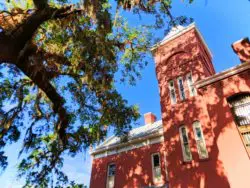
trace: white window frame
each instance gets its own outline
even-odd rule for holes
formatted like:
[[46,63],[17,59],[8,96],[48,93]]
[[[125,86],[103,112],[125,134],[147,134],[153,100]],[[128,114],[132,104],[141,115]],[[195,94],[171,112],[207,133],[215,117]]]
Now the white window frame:
[[[196,89],[193,84],[194,84],[193,79],[192,73],[191,72],[187,74],[186,77],[187,83],[189,90],[189,95],[192,97],[197,95],[197,93]],[[190,76],[191,80],[189,78]]]
[[[185,90],[184,81],[182,77],[178,77],[177,80],[179,91],[180,98],[181,100],[185,100],[186,98]],[[181,88],[180,82],[181,80],[182,86],[184,88]]]
[[[193,122],[193,129],[196,142],[196,145],[200,160],[201,159],[207,159],[208,157],[208,153],[205,140],[204,138],[203,131],[200,121],[197,121]],[[199,128],[200,130],[200,138],[198,137],[196,128]],[[204,150],[202,153],[201,148],[202,146]],[[199,146],[202,145],[201,147]]]
[[[189,142],[188,131],[186,127],[186,126],[183,125],[179,127],[179,132],[181,143],[182,151],[183,155],[183,159],[185,163],[186,162],[192,161],[192,154]],[[184,143],[182,131],[183,128],[185,128],[186,135],[187,141],[187,143]],[[185,145],[189,146],[188,147],[188,149],[190,153],[190,158],[187,154],[186,156],[186,152]]]
[[[110,163],[108,164],[107,177],[106,188],[111,188],[115,188],[115,180],[116,168],[116,164],[114,163]],[[115,165],[115,174],[113,176],[110,176],[109,173],[110,167],[111,165]],[[113,185],[114,186],[110,187],[109,183],[109,179],[112,177],[113,179]]]
[[[152,171],[153,177],[153,181],[154,183],[158,183],[162,181],[161,165],[161,162],[160,153],[153,153],[151,156]],[[154,161],[154,157],[156,154],[159,158],[159,167],[156,167],[155,166]],[[156,169],[157,168],[159,168],[160,172],[160,176],[158,179],[156,176],[156,171],[155,173]]]
[[[171,104],[176,104],[177,103],[176,90],[175,92],[174,80],[170,80],[168,83],[169,87],[169,91],[171,102]],[[174,99],[172,96],[172,89],[174,93]]]

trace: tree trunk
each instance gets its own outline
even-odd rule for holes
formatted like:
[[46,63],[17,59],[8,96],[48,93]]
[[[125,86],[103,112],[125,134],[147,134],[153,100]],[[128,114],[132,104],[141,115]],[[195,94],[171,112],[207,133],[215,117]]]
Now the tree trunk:
[[[66,129],[69,123],[69,117],[66,110],[63,105],[64,105],[64,101],[50,82],[50,74],[45,68],[41,62],[35,62],[30,60],[38,54],[37,46],[31,44],[32,39],[40,25],[46,21],[51,19],[60,18],[66,17],[72,13],[76,13],[80,10],[70,11],[71,6],[67,6],[59,9],[55,8],[48,7],[41,10],[40,9],[31,14],[28,18],[26,18],[13,29],[11,31],[7,31],[2,27],[0,22],[0,28],[3,28],[0,31],[0,63],[7,63],[16,65],[22,72],[26,75],[46,94],[53,104],[53,110],[59,117],[59,121],[56,129],[62,142],[66,145]],[[3,15],[0,15],[0,21],[2,21],[1,19]],[[6,22],[2,24],[6,24]]]

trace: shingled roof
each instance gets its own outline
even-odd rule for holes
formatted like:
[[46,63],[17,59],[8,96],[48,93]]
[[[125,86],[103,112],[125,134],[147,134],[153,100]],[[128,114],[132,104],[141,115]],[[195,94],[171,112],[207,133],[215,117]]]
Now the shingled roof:
[[[144,137],[147,137],[158,133],[162,133],[163,131],[162,121],[160,120],[158,121],[157,121],[152,124],[148,124],[131,130],[128,135],[128,141],[125,143],[128,143],[138,139],[142,139],[142,141]],[[112,136],[96,147],[91,153],[92,154],[99,152],[97,151],[108,149],[114,146],[120,147],[118,146],[124,144],[118,136]]]

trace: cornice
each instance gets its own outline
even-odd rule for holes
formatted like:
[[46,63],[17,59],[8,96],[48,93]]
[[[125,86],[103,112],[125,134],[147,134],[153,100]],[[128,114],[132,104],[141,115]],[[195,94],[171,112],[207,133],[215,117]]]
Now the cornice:
[[197,88],[201,88],[211,84],[215,82],[219,81],[232,76],[244,71],[250,69],[250,63],[243,63],[234,67],[221,72],[207,78],[203,80],[201,80],[195,83],[195,85]]
[[158,131],[154,133],[143,137],[139,137],[135,139],[127,141],[127,142],[115,144],[103,147],[95,150],[89,153],[93,156],[108,151],[110,151],[115,150],[126,147],[133,144],[137,143],[137,144],[148,140],[150,139],[159,137],[163,136],[163,130],[159,130],[161,131]]

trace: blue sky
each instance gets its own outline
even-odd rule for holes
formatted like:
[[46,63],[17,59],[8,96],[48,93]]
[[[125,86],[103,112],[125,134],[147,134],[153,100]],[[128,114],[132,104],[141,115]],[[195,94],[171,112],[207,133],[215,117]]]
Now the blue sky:
[[[213,55],[213,62],[217,72],[227,69],[240,63],[237,57],[233,52],[230,45],[235,41],[247,36],[250,37],[250,24],[249,20],[250,16],[250,1],[246,0],[199,0],[194,0],[193,5],[187,5],[180,0],[176,0],[173,5],[173,10],[175,15],[185,15],[193,18],[206,41]],[[119,90],[122,94],[129,102],[131,104],[139,104],[141,114],[152,112],[156,114],[159,120],[160,118],[160,111],[159,92],[155,72],[154,62],[152,58],[150,63],[142,72],[142,78],[135,87],[129,86],[119,86]],[[88,152],[78,155],[74,158],[65,159],[65,170],[69,176],[80,183],[89,184],[91,168],[91,160]],[[15,177],[16,173],[15,168],[17,161],[17,154],[20,143],[18,143],[6,149],[9,157],[9,166],[6,170],[0,177],[0,187],[13,188],[21,187],[22,181],[17,181]],[[138,122],[143,125],[143,117]],[[136,24],[138,23],[133,20],[128,20]],[[163,38],[162,34],[157,37]]]

